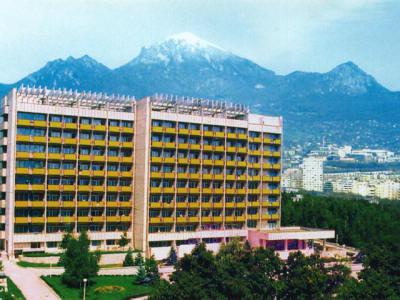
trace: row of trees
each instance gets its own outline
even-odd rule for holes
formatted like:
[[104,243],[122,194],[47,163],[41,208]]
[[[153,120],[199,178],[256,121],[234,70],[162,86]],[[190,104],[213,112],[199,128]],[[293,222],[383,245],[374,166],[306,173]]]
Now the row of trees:
[[171,275],[170,282],[162,282],[157,292],[153,295],[151,299],[325,299],[341,293],[344,286],[350,281],[350,270],[341,264],[327,267],[321,259],[317,256],[306,257],[299,252],[290,255],[287,264],[283,262],[272,249],[265,249],[261,248],[253,249],[247,244],[243,245],[237,241],[233,241],[222,247],[217,256],[207,250],[204,244],[199,244],[190,255],[186,255],[177,262],[175,272]]
[[400,298],[400,236],[399,232],[400,224],[400,201],[382,201],[378,203],[372,203],[362,200],[328,197],[305,194],[301,201],[292,201],[292,194],[284,194],[282,204],[283,218],[282,225],[298,225],[310,227],[329,228],[336,230],[339,243],[349,245],[360,248],[365,258],[364,269],[359,276],[360,280],[351,282],[346,288],[347,295],[354,299],[387,299],[391,298],[396,299]]

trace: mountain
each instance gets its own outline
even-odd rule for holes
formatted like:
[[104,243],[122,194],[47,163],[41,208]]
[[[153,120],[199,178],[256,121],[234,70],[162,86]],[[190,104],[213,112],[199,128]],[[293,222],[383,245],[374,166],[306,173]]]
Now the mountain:
[[5,93],[10,88],[21,84],[102,92],[134,95],[138,98],[158,93],[227,100],[250,105],[253,111],[266,114],[283,115],[285,122],[285,142],[291,144],[303,144],[320,142],[323,136],[327,142],[350,143],[356,146],[385,147],[400,151],[400,133],[398,129],[400,116],[400,93],[390,91],[352,62],[346,62],[325,73],[307,72],[296,71],[285,76],[276,74],[272,71],[199,38],[189,32],[172,36],[161,42],[142,48],[139,55],[126,64],[116,69],[110,69],[87,55],[77,58],[58,59],[48,63],[41,69],[10,85],[0,85],[0,95]]

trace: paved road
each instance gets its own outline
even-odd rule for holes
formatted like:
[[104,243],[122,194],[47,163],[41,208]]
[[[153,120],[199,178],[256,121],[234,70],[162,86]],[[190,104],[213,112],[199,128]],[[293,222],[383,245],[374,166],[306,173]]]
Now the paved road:
[[12,279],[12,280],[18,287],[23,293],[27,300],[58,300],[60,299],[56,293],[43,281],[40,278],[37,273],[33,272],[29,269],[20,267],[12,261],[7,260],[3,260],[5,274]]

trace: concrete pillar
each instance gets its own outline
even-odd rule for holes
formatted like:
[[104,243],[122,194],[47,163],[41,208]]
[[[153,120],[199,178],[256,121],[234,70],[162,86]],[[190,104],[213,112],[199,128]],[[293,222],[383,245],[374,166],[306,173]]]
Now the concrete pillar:
[[288,249],[288,241],[286,238],[284,241],[284,250],[287,251]]

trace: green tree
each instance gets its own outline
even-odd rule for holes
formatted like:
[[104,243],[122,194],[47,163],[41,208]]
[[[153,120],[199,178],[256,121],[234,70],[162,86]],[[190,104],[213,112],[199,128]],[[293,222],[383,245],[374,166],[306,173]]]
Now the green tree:
[[133,266],[134,266],[134,261],[131,248],[129,248],[127,253],[124,259],[123,264],[124,267]]
[[140,266],[144,265],[144,260],[143,256],[141,252],[138,252],[135,257],[134,261],[134,265],[136,266]]
[[135,282],[139,284],[140,284],[144,283],[147,277],[146,271],[143,265],[140,265],[138,269],[138,271],[136,275]]
[[160,277],[158,266],[158,264],[153,255],[150,258],[145,260],[144,266],[147,278],[149,278],[151,282],[155,282],[159,281]]
[[122,248],[126,247],[129,244],[130,240],[127,236],[127,232],[124,232],[120,237],[120,239],[118,241],[118,245]]
[[69,286],[79,288],[84,278],[86,278],[90,284],[92,278],[96,276],[99,269],[98,261],[99,257],[95,254],[89,252],[90,241],[86,232],[81,232],[81,233],[78,239],[73,237],[69,238],[68,245],[67,243],[66,248],[62,256],[62,262],[65,270],[61,277],[62,281]]
[[168,256],[168,257],[166,261],[166,264],[171,266],[176,264],[178,260],[177,254],[175,249],[172,245]]

